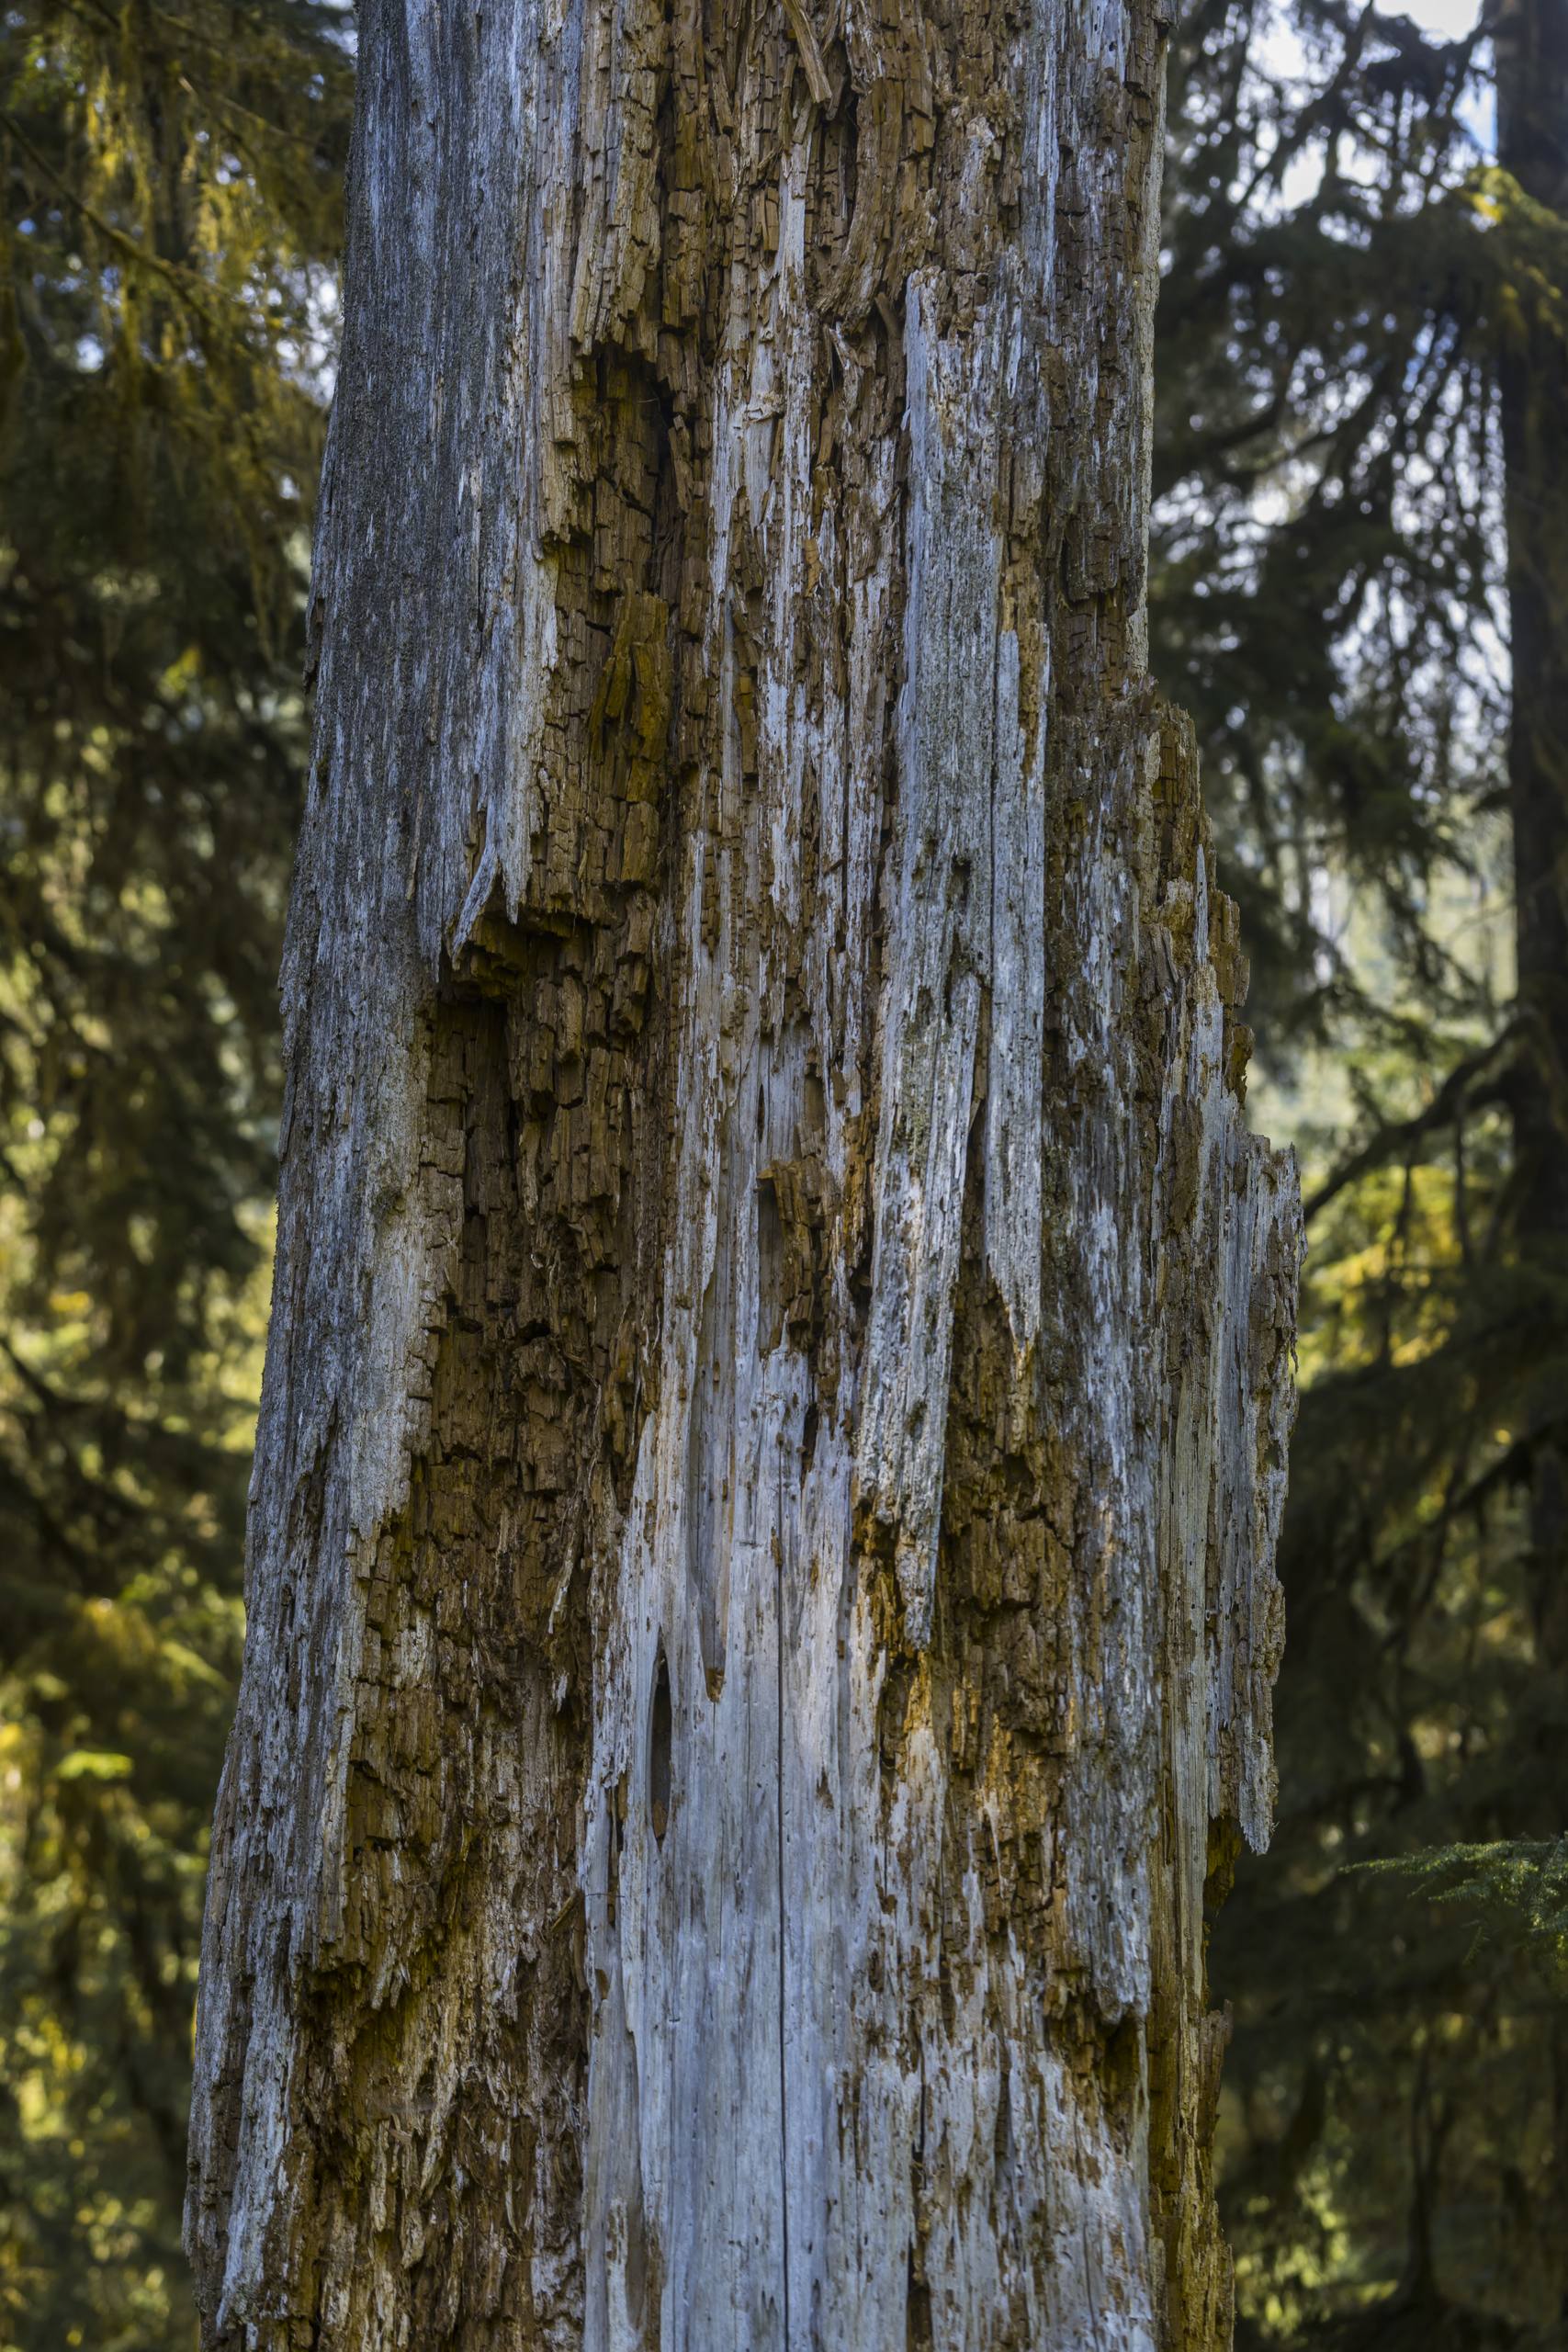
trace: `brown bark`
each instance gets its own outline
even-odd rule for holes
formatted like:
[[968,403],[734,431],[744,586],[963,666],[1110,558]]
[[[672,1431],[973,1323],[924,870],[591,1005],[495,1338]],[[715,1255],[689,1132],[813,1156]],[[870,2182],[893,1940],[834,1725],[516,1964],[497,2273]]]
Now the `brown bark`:
[[1210,872],[1190,739],[1145,677],[1144,566],[1162,26],[1153,10],[565,0],[540,14],[406,2],[365,23],[343,363],[318,545],[317,754],[284,976],[290,1057],[276,1304],[254,1493],[247,1671],[214,1834],[188,2220],[210,2345],[256,2347],[1221,2346],[1230,2319],[1208,2160],[1223,2030],[1204,1998],[1204,1903],[1270,1809],[1269,1706],[1298,1224],[1293,1174],[1241,1125],[1243,958]]

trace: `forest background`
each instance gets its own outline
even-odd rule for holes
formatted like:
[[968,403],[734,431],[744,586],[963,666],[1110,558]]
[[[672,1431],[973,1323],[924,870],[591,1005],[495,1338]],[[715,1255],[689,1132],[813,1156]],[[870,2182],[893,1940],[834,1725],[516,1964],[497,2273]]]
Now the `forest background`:
[[[1257,1121],[1301,1150],[1310,1220],[1300,1419],[1282,1562],[1291,1627],[1279,1697],[1280,1822],[1270,1855],[1241,1861],[1211,1951],[1214,1989],[1235,2011],[1219,2132],[1243,2346],[1568,2345],[1568,0],[1421,0],[1417,16],[1343,0],[1195,0],[1173,33],[1152,590],[1155,673],[1198,721],[1210,808],[1253,962]],[[310,514],[330,383],[354,50],[349,13],[315,0],[13,0],[0,11],[0,2352],[162,2352],[194,2340],[179,2236],[192,2008],[208,1823],[239,1663],[243,1501],[267,1301],[278,1069],[275,976],[305,751],[304,628]]]

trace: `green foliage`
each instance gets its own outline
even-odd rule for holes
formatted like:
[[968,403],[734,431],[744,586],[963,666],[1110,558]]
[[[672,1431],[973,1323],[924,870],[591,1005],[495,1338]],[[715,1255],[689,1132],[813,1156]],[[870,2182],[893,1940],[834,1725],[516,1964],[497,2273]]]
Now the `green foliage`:
[[265,1305],[276,1092],[275,973],[304,741],[298,673],[310,496],[317,471],[350,72],[334,11],[302,0],[251,6],[18,2],[7,7],[0,93],[0,2346],[141,2352],[191,2341],[192,2315],[178,2245],[192,2001],[206,1834],[239,1655],[244,1485]]
[[1568,1836],[1547,1841],[1520,1840],[1432,1847],[1416,1855],[1363,1863],[1359,1868],[1391,1877],[1436,1904],[1454,1906],[1475,1922],[1474,1952],[1485,1942],[1522,1953],[1539,1966],[1550,1984],[1568,1993]]
[[[1413,1902],[1406,1870],[1435,1890],[1456,1848],[1492,1850],[1496,1888],[1555,1837],[1567,1814],[1568,1691],[1532,1523],[1537,1465],[1562,1410],[1568,1302],[1499,1217],[1512,1164],[1508,1123],[1496,1105],[1420,1135],[1336,1193],[1314,1221],[1303,1401],[1281,1560],[1289,1614],[1286,1666],[1279,1692],[1280,1819],[1269,1857],[1242,1871],[1212,1946],[1216,1985],[1238,2008],[1229,2082],[1226,2190],[1245,2318],[1257,2334],[1293,2340],[1412,2304],[1489,2344],[1552,2322],[1562,2288],[1561,2182],[1562,1988],[1543,1981],[1537,1948],[1499,1906],[1480,1940],[1466,1905]],[[1373,1074],[1387,1092],[1411,1075],[1384,1066]]]
[[[1499,393],[1509,352],[1550,353],[1568,275],[1568,228],[1469,137],[1492,67],[1483,36],[1439,43],[1399,17],[1325,0],[1205,0],[1180,32],[1161,348],[1154,641],[1161,681],[1197,713],[1214,814],[1258,964],[1254,1014],[1269,1080],[1265,1123],[1286,1121],[1303,1147],[1310,1223],[1300,1417],[1282,1553],[1289,1636],[1278,1702],[1280,1815],[1270,1856],[1241,1870],[1212,1944],[1214,1988],[1237,2008],[1223,2125],[1224,2194],[1236,2254],[1241,2343],[1461,2346],[1558,2342],[1568,2307],[1568,2003],[1545,1958],[1562,1914],[1561,1835],[1568,1822],[1568,1245],[1520,1159],[1521,1120],[1539,1119],[1551,1067],[1515,1000],[1512,847],[1521,785],[1508,735],[1522,707],[1561,748],[1563,718],[1508,676],[1506,491],[1528,503]],[[1555,592],[1568,626],[1568,547]],[[1556,839],[1568,875],[1568,807]],[[1561,401],[1561,366],[1539,388]]]
[[1207,749],[1206,786],[1254,958],[1259,1032],[1276,1050],[1303,1033],[1324,1040],[1347,1012],[1370,1020],[1378,1009],[1346,961],[1313,885],[1326,858],[1375,895],[1432,1012],[1465,991],[1422,921],[1424,888],[1441,861],[1468,871],[1470,815],[1500,793],[1506,706],[1495,653],[1503,634],[1496,517],[1496,411],[1487,308],[1493,261],[1472,192],[1480,158],[1465,124],[1475,94],[1477,40],[1432,46],[1402,18],[1324,0],[1204,0],[1182,23],[1172,83],[1173,148],[1159,331],[1154,581],[1156,661],[1164,684],[1192,710]]

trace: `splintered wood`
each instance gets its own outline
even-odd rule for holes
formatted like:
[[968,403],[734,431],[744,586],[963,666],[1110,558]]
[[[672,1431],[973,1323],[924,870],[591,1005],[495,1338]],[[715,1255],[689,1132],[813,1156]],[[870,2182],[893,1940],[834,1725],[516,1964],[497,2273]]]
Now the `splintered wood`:
[[1148,2],[392,0],[365,18],[342,363],[314,581],[317,731],[284,980],[289,1061],[276,1303],[253,1500],[246,1672],[214,1832],[187,2214],[209,2346],[228,2352],[719,2352],[1224,2346],[1231,2295],[1209,2177],[1223,2029],[1205,1996],[1205,1906],[1270,1824],[1270,1692],[1282,1632],[1271,1557],[1283,1484],[1299,1226],[1293,1171],[1243,1126],[1245,961],[1210,868],[1190,734],[1147,684],[1143,604],[1163,22]]

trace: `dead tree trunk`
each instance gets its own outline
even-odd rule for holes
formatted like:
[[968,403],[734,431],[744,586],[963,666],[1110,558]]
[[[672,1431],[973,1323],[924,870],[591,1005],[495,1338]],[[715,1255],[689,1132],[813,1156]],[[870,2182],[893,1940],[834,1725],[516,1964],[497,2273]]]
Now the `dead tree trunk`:
[[1151,1],[824,0],[381,0],[365,21],[342,367],[318,549],[316,752],[284,975],[289,1067],[275,1312],[254,1494],[247,1668],[214,1833],[188,2219],[209,2345],[264,2352],[652,2346],[714,2352],[1224,2345],[1230,2301],[1208,2170],[1222,2028],[1204,1998],[1204,1911],[1240,1838],[1266,1837],[1297,1220],[1293,1176],[1241,1123],[1243,958],[1210,873],[1189,736],[1146,683],[1143,598],[1163,23]]

